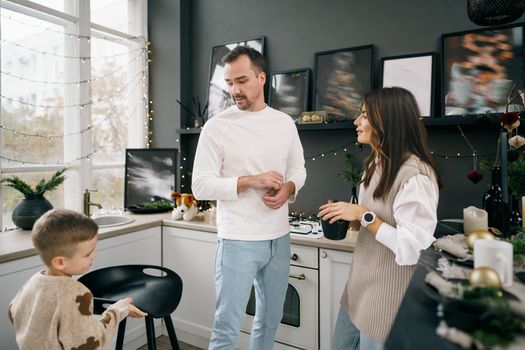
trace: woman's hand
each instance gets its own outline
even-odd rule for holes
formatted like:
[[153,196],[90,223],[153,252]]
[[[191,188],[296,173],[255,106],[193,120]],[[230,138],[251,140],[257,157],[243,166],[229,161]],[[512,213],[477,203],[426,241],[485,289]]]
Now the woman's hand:
[[318,209],[320,210],[319,215],[324,220],[329,220],[329,223],[332,223],[338,220],[355,221],[360,221],[365,212],[369,210],[364,207],[357,204],[353,204],[345,202],[330,202],[323,205]]

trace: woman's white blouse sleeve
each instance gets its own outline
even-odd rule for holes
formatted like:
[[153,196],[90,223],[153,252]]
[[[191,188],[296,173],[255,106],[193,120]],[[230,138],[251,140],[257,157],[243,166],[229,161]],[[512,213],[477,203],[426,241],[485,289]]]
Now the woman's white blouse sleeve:
[[394,227],[386,223],[382,224],[376,234],[376,240],[384,245],[394,252],[396,263],[400,265],[413,265],[417,263],[421,251],[429,247],[436,240],[433,236],[437,223],[437,208],[439,197],[439,190],[436,184],[427,176],[419,174],[410,178],[402,187],[396,196],[393,206],[394,216],[397,226]]

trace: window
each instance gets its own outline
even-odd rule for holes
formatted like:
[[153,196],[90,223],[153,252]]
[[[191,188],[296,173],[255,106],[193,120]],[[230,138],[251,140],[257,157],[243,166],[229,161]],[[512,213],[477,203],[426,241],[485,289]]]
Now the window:
[[[139,148],[148,146],[147,91],[147,77],[146,0],[48,0],[44,1],[6,0],[0,4],[1,27],[0,86],[1,103],[0,126],[0,177],[16,175],[33,184],[42,178],[49,178],[53,172],[67,165],[66,182],[59,190],[45,194],[54,206],[82,211],[82,194],[85,189],[98,189],[91,198],[106,208],[123,207],[125,147]],[[1,228],[12,226],[11,212],[22,197],[20,193],[2,185],[0,200],[2,205]]]

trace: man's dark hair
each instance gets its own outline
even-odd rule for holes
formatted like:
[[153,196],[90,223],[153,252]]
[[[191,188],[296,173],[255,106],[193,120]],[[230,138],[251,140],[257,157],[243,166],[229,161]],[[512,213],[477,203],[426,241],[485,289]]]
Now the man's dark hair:
[[226,64],[234,61],[242,55],[246,55],[250,60],[251,64],[257,68],[259,72],[266,72],[266,61],[264,57],[260,52],[253,48],[249,46],[237,46],[231,51],[222,58],[222,63]]

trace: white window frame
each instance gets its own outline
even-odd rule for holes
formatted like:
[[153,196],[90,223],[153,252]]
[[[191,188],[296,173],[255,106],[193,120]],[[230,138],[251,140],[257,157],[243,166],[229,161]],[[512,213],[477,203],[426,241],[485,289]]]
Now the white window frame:
[[[64,26],[68,33],[84,36],[90,36],[92,30],[109,37],[124,39],[130,42],[130,49],[142,47],[147,39],[147,0],[128,0],[129,32],[138,35],[139,39],[132,35],[91,22],[90,9],[90,0],[64,0],[65,11],[62,12],[28,0],[0,0],[0,7],[29,16],[35,17],[56,24]],[[79,158],[80,160],[70,165],[70,169],[77,172],[78,176],[67,177],[65,184],[65,190],[64,207],[82,212],[82,194],[87,189],[91,189],[93,171],[104,169],[116,169],[124,167],[124,159],[110,164],[99,165],[93,164],[91,159],[83,156],[93,153],[92,136],[90,132],[84,132],[76,140],[64,139],[64,164]],[[148,85],[148,70],[145,74],[144,84],[138,84],[139,88],[128,97],[128,105],[136,104],[139,99],[144,99],[144,108],[138,108],[128,123],[128,148],[144,148],[149,146]],[[64,133],[71,133],[80,132],[85,125],[91,125],[91,108],[83,108],[78,107],[64,109]],[[82,64],[80,60],[65,67],[67,81],[85,81],[91,79],[91,65],[89,59]],[[30,165],[2,167],[0,163],[0,174],[21,173],[31,173],[49,171],[53,172],[62,168],[65,164],[51,165]],[[78,101],[87,101],[91,99],[91,84],[81,84],[79,89],[66,89],[65,100],[65,105],[78,104]],[[85,57],[91,56],[89,41],[81,40],[77,42],[69,40],[65,48],[66,55]],[[147,55],[141,55],[130,68],[130,76],[135,76],[147,66]],[[2,227],[2,215],[0,215],[0,227]],[[3,205],[2,200],[0,195],[0,205]],[[0,132],[0,145],[2,140]]]

